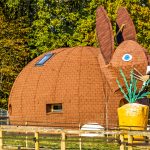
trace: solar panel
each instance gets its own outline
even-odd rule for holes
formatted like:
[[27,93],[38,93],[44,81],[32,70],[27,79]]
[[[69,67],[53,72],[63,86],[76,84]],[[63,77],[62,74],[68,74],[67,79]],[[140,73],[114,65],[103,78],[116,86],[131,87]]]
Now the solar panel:
[[37,66],[43,66],[45,62],[49,60],[54,54],[55,53],[46,53],[48,54],[44,54],[46,55],[35,64]]

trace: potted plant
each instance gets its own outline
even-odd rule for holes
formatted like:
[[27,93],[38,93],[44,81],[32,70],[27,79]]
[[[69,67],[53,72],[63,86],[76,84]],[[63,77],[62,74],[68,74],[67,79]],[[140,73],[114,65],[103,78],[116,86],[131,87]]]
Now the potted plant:
[[127,129],[138,130],[142,130],[146,129],[148,121],[149,107],[149,106],[137,103],[137,100],[147,97],[150,93],[150,92],[144,90],[148,85],[150,82],[150,80],[149,79],[145,81],[141,88],[141,89],[138,90],[137,87],[137,77],[133,70],[130,73],[130,81],[127,81],[127,80],[122,70],[120,70],[120,73],[124,81],[126,90],[124,90],[120,83],[118,79],[116,80],[120,90],[124,96],[124,97],[128,103],[124,105],[119,108],[118,109],[119,124],[120,128]]

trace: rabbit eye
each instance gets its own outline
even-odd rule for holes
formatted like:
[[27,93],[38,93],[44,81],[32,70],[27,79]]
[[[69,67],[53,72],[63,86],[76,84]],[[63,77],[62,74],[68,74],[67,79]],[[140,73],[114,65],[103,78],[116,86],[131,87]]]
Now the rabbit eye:
[[122,58],[123,61],[128,61],[132,60],[132,55],[128,54],[124,54]]

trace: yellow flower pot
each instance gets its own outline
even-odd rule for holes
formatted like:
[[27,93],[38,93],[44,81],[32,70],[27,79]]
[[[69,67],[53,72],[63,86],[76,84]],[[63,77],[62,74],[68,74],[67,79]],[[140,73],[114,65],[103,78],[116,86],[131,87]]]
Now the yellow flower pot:
[[149,107],[146,105],[144,105],[136,103],[129,103],[122,106],[123,107],[118,108],[119,125],[122,129],[123,128],[134,130],[145,130],[147,126],[148,121]]
[[[122,106],[123,107],[118,108],[119,125],[119,126],[121,129],[138,130],[145,130],[147,127],[149,111],[149,107],[146,105],[144,105],[136,103],[129,103]],[[134,136],[134,138],[138,138],[143,139],[143,137],[139,136]]]

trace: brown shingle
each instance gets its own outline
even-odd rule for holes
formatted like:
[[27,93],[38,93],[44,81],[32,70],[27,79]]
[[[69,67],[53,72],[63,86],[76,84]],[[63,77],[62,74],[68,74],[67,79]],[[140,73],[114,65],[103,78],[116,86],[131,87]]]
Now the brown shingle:
[[[48,123],[56,123],[60,126],[67,126],[71,123],[81,124],[91,122],[95,122],[108,127],[115,125],[117,125],[117,110],[123,97],[116,82],[117,77],[123,86],[124,84],[119,72],[120,67],[128,78],[131,70],[134,67],[144,74],[145,74],[149,57],[145,55],[145,51],[139,44],[134,41],[130,40],[123,41],[113,53],[113,44],[114,46],[113,35],[111,25],[109,20],[103,7],[100,7],[97,11],[97,34],[101,49],[89,47],[62,48],[52,51],[55,55],[47,61],[43,66],[35,66],[36,63],[44,57],[44,54],[36,58],[27,65],[21,72],[14,83],[9,99],[9,104],[10,120],[12,124],[24,124],[27,122],[31,125],[48,125]],[[46,107],[48,103],[50,106],[57,103],[62,105],[62,112],[57,113],[55,112],[50,112],[46,113]],[[132,35],[126,35],[133,28],[127,28],[124,32],[124,38],[134,39],[135,30],[131,31]],[[124,54],[128,54],[132,55],[132,60],[128,61],[123,61],[122,58]],[[121,14],[118,14],[118,23],[124,21],[121,19]],[[123,7],[125,19],[129,17]],[[137,86],[139,87],[142,85],[142,81]],[[55,124],[49,124],[49,126],[53,126]],[[132,23],[130,21],[126,23]],[[122,12],[122,8],[120,12]]]
[[[68,123],[73,122],[82,123],[88,121],[100,122],[104,125],[104,119],[100,120],[99,115],[104,116],[104,107],[102,91],[102,86],[103,82],[101,78],[101,73],[98,61],[98,57],[99,49],[90,47],[77,47],[73,48],[69,48],[56,50],[51,52],[56,54],[42,66],[35,66],[35,63],[45,55],[42,55],[35,59],[24,68],[17,78],[12,89],[10,97],[9,102],[12,106],[12,112],[10,115],[10,121],[16,120],[21,121],[25,123],[26,121],[31,122],[39,121],[40,122],[61,122]],[[46,103],[62,103],[63,107],[63,112],[59,114],[56,113],[46,114]]]

